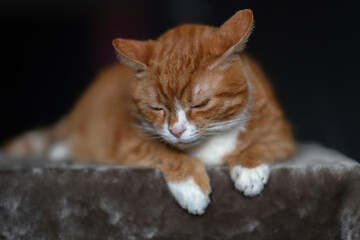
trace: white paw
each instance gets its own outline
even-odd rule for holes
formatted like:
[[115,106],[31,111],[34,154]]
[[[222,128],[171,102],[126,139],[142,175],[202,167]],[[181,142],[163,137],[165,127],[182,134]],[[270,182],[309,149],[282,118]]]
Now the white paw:
[[174,183],[168,182],[169,188],[172,194],[179,204],[191,214],[199,214],[197,215],[203,214],[210,201],[209,197],[203,193],[199,186],[196,184],[192,178],[190,178],[184,181]]
[[242,192],[246,196],[252,197],[258,195],[263,189],[269,178],[270,173],[270,169],[268,165],[264,164],[254,168],[246,168],[238,165],[233,168],[231,172],[231,177],[235,184],[236,189]]
[[66,159],[69,158],[70,154],[69,150],[69,146],[68,142],[64,141],[60,141],[62,142],[56,142],[50,146],[49,151],[48,149],[47,155],[51,161],[61,161]]

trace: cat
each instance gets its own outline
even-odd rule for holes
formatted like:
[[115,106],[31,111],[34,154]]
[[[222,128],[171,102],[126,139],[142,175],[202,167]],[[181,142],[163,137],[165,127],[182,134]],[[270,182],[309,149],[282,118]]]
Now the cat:
[[268,82],[260,67],[243,51],[253,27],[253,12],[247,9],[239,11],[218,28],[196,24],[187,24],[172,28],[155,40],[138,41],[118,38],[112,41],[120,62],[103,70],[83,95],[69,114],[62,119],[53,127],[35,130],[7,142],[3,147],[7,153],[20,156],[33,156],[46,154],[53,159],[71,158],[96,162],[159,168],[163,173],[170,191],[179,204],[191,214],[203,214],[210,201],[211,188],[205,165],[227,164],[236,189],[246,196],[252,197],[258,195],[263,189],[269,178],[270,171],[269,164],[286,159],[294,153],[295,146],[290,127],[285,119]]

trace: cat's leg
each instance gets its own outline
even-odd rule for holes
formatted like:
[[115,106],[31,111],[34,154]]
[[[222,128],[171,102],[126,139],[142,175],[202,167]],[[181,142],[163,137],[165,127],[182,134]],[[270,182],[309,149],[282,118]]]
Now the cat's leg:
[[[209,196],[211,192],[211,187],[205,166],[201,161],[175,149],[170,148],[162,143],[154,141],[146,141],[146,134],[145,136],[138,132],[134,132],[134,134],[127,135],[126,143],[119,143],[120,148],[117,148],[113,154],[108,155],[110,159],[114,159],[113,163],[127,165],[148,167],[160,169],[164,176],[166,183],[171,194],[179,204],[183,208],[192,214],[203,214],[210,201]],[[104,160],[106,157],[102,157]]]
[[57,125],[47,128],[42,128],[29,131],[22,134],[6,142],[0,148],[3,151],[7,154],[11,156],[18,157],[26,157],[47,156],[51,158],[60,156],[61,154],[64,155],[65,147],[64,141],[58,140],[64,138],[66,134],[66,121],[60,121]]
[[294,144],[292,140],[286,138],[281,140],[279,139],[272,141],[256,142],[251,144],[236,155],[232,155],[227,161],[230,171],[231,177],[234,182],[236,189],[243,193],[246,196],[250,196],[250,197],[258,195],[263,189],[269,178],[270,174],[270,167],[269,165],[275,161],[281,160],[291,156],[294,150]]
[[208,176],[206,172],[205,165],[200,161],[183,154],[178,154],[172,153],[162,158],[162,160],[158,167],[162,170],[168,185],[170,191],[179,204],[191,214],[203,214],[210,201],[209,196],[211,192],[211,189]]
[[49,145],[52,140],[52,131],[48,129],[37,129],[39,130],[34,130],[23,134],[5,143],[1,148],[6,154],[17,157],[22,157],[37,156],[43,154]]

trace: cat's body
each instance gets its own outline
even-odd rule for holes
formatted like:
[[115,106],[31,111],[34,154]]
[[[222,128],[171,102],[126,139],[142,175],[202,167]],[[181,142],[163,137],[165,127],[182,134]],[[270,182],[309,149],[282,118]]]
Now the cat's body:
[[248,196],[258,195],[269,178],[269,163],[286,158],[292,154],[294,145],[289,127],[260,68],[242,49],[251,29],[252,23],[252,14],[250,10],[240,11],[219,28],[215,28],[199,25],[184,25],[171,29],[155,41],[140,41],[117,39],[113,42],[121,60],[125,65],[119,63],[109,67],[102,72],[78,102],[73,110],[53,128],[29,133],[8,143],[4,148],[10,153],[21,155],[49,154],[53,159],[74,158],[98,162],[161,168],[170,190],[181,206],[194,214],[202,214],[209,202],[209,196],[211,189],[204,165],[228,164],[236,188]]

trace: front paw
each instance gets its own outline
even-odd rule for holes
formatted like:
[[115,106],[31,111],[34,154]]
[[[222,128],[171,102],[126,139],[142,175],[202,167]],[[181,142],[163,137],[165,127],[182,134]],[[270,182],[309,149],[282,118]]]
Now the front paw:
[[258,195],[263,189],[269,178],[270,172],[270,167],[266,164],[262,164],[257,167],[253,168],[246,168],[239,165],[234,167],[231,172],[231,177],[235,184],[236,189],[242,192],[246,196],[252,197]]
[[184,181],[174,183],[168,182],[169,189],[174,197],[182,208],[186,209],[189,213],[199,215],[203,214],[210,201],[208,194],[205,194],[198,185],[194,181],[191,177]]

